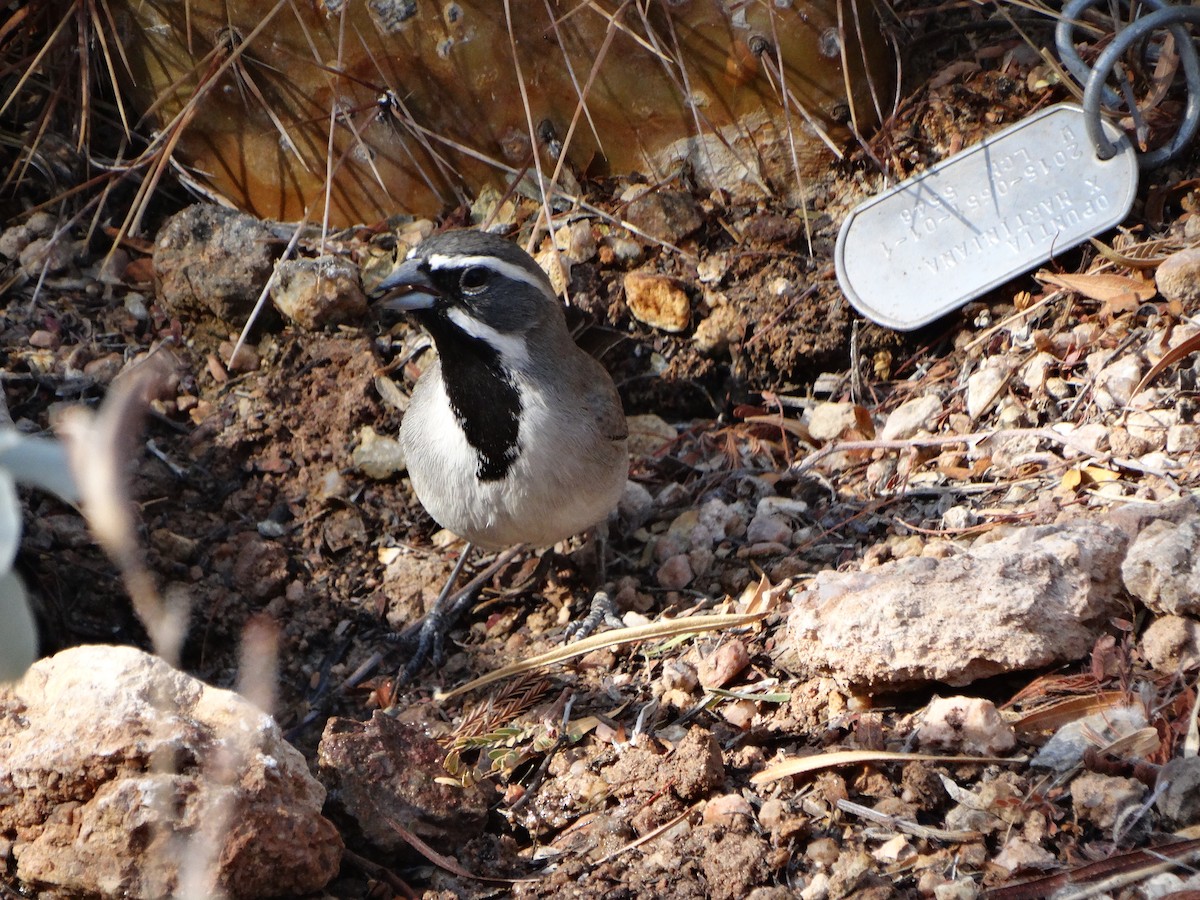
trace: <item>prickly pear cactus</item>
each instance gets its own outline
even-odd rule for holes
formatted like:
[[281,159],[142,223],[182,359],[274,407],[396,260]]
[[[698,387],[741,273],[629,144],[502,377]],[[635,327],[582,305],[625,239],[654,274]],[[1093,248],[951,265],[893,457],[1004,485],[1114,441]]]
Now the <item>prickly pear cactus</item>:
[[327,201],[333,223],[372,222],[398,212],[432,215],[454,207],[490,185],[502,190],[541,171],[546,180],[563,164],[555,184],[570,195],[575,175],[640,172],[653,179],[670,177],[687,161],[701,187],[796,196],[848,137],[848,125],[865,130],[878,118],[879,98],[890,96],[887,53],[870,0],[759,0],[745,4],[694,0],[563,2],[556,0],[283,0],[231,4],[212,0],[122,0],[117,15],[129,39],[130,91],[199,183],[261,217],[322,219]]

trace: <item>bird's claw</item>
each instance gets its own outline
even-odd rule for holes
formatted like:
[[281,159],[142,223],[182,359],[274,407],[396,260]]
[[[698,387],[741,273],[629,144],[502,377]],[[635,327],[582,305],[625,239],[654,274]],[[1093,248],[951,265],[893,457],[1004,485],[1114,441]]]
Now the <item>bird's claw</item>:
[[581,640],[591,635],[603,624],[611,628],[621,628],[624,624],[619,616],[619,610],[608,592],[602,589],[597,591],[593,596],[587,615],[582,619],[569,623],[566,629],[564,641]]

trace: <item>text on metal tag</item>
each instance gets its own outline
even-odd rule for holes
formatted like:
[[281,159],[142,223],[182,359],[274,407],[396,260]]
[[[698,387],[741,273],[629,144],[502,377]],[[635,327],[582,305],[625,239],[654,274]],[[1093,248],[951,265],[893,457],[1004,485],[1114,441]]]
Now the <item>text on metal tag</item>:
[[1081,107],[1062,103],[1035,114],[862,203],[853,210],[842,225],[835,250],[836,275],[847,298],[864,315],[893,329],[908,330],[924,325],[1123,220],[1137,195],[1138,154],[1125,136],[1106,123],[1105,128],[1119,151],[1109,160],[1099,160],[1087,139]]

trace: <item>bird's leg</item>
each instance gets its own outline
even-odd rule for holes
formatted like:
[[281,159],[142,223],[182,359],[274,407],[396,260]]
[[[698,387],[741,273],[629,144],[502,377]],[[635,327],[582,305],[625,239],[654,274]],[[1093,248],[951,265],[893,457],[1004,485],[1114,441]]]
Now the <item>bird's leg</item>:
[[608,533],[607,523],[601,523],[593,528],[592,533],[596,555],[596,578],[594,583],[599,586],[593,594],[587,615],[582,619],[569,623],[566,629],[564,640],[583,639],[595,632],[602,624],[612,628],[624,627],[616,604],[606,589],[606,548]]
[[411,625],[395,637],[396,642],[412,647],[409,658],[398,678],[398,684],[408,684],[428,659],[436,669],[442,661],[446,634],[469,604],[477,587],[474,581],[462,591],[452,597],[451,592],[459,577],[473,548],[471,543],[467,542],[433,606],[420,621]]

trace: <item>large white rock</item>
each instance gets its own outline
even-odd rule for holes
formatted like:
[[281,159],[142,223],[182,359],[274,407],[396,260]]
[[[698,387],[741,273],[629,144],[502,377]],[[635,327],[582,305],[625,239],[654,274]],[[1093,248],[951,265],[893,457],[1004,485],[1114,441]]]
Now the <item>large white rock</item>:
[[303,756],[285,741],[274,721],[236,693],[211,687],[132,647],[80,646],[35,663],[20,682],[0,688],[0,835],[12,839],[18,877],[27,884],[60,892],[115,897],[163,897],[185,890],[193,896],[223,893],[237,898],[297,895],[320,889],[338,871],[343,843],[335,827],[320,814],[326,791],[309,773]]
[[795,599],[780,645],[779,664],[809,675],[832,675],[844,684],[865,689],[937,681],[957,686],[1003,672],[1035,668],[1086,656],[1111,615],[1119,611],[1120,567],[1128,537],[1121,530],[1088,520],[1058,525],[998,529],[983,537],[962,555],[950,558],[905,558],[862,572],[822,571]]

